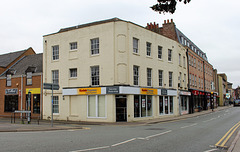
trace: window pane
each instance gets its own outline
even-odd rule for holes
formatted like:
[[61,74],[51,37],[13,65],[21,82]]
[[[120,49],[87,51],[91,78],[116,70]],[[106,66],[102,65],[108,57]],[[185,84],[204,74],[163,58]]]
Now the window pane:
[[38,113],[39,115],[40,111],[40,94],[35,94],[37,95],[33,95],[33,113]]
[[58,96],[53,96],[53,113],[59,113],[59,103]]
[[152,72],[151,74],[152,69],[148,68],[147,69],[147,86],[151,86],[152,84],[152,76],[151,78]]
[[168,97],[165,97],[165,114],[169,114],[169,109],[168,111],[169,106],[168,103],[169,105],[168,101]]
[[99,54],[99,38],[95,38],[97,39],[91,39],[91,54],[94,55],[95,54]]
[[99,85],[99,66],[94,66],[96,67],[91,67],[91,77],[92,85]]
[[143,95],[141,97],[141,117],[146,117],[146,97],[147,96]]
[[100,95],[99,97],[98,95],[98,117],[105,117],[105,96],[104,95]]
[[57,70],[53,70],[52,73],[52,83],[57,84],[59,83],[59,71]]
[[162,59],[162,47],[160,46],[158,46],[158,58],[161,59]]
[[138,53],[138,39],[134,38],[133,39],[133,51],[134,53]]
[[170,99],[170,114],[173,114],[173,97],[169,97]]
[[13,111],[18,110],[18,95],[5,95],[5,102],[4,111],[7,112],[15,112]]
[[70,69],[70,76],[71,78],[76,77],[77,77],[77,69],[76,68],[74,69]]
[[147,116],[152,116],[152,96],[147,96]]
[[169,49],[168,52],[168,61],[172,61],[172,50]]
[[74,50],[77,49],[77,42],[72,42],[74,43],[70,43],[70,50]]
[[173,86],[172,81],[172,73],[174,72],[169,72],[169,87],[172,87]]
[[147,56],[151,56],[151,43],[147,42],[146,45],[146,50]]
[[140,96],[138,95],[134,95],[134,117],[140,117],[140,107],[139,100]]
[[54,60],[58,60],[59,58],[59,46],[57,45],[58,46],[53,46],[52,49],[52,59]]
[[91,117],[96,117],[96,96],[88,96],[88,116]]
[[163,86],[163,71],[161,70],[159,70],[159,86]]
[[160,115],[164,114],[164,110],[163,105],[164,101],[163,103],[163,96],[159,96],[159,109]]
[[134,78],[133,77],[134,81],[134,85],[139,85],[138,81],[139,79],[139,67],[138,66],[134,66],[133,68],[133,72]]

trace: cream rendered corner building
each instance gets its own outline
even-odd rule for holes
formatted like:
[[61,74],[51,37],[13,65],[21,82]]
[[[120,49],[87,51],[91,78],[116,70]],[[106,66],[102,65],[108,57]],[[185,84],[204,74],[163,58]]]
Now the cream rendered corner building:
[[[186,68],[179,68],[179,52],[186,51],[177,42],[153,32],[133,23],[121,20],[116,18],[77,26],[63,29],[56,33],[45,35],[43,40],[44,50],[43,66],[44,72],[44,83],[58,83],[60,87],[59,91],[54,91],[53,100],[53,116],[55,120],[89,121],[96,122],[137,121],[179,115],[178,82],[179,84],[179,70],[186,74],[187,72]],[[51,118],[51,90],[44,90],[43,105],[43,118],[47,119]]]

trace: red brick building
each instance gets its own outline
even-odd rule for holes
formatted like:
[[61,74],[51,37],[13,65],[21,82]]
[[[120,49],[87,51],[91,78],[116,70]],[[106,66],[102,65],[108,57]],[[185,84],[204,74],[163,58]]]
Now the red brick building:
[[157,27],[157,29],[153,28],[148,25],[147,28],[158,33],[176,41],[186,48],[187,52],[188,66],[188,88],[191,93],[192,93],[189,104],[189,113],[193,113],[193,112],[198,110],[199,107],[206,109],[210,108],[210,97],[211,93],[214,93],[214,99],[213,103],[217,104],[216,103],[216,97],[217,93],[215,91],[215,86],[213,77],[214,77],[213,67],[208,61],[206,53],[205,53],[199,48],[186,36],[178,29],[177,29],[173,20],[169,21],[170,20],[165,20],[163,25],[159,29],[158,26],[153,26],[153,27]]
[[[29,55],[21,57],[21,58],[6,70],[0,75],[0,116],[10,116],[13,111],[18,110],[31,110],[31,116],[36,117],[41,116],[42,110],[42,54],[35,54]],[[28,92],[31,92],[30,99],[30,106],[28,109],[28,96],[29,98]]]

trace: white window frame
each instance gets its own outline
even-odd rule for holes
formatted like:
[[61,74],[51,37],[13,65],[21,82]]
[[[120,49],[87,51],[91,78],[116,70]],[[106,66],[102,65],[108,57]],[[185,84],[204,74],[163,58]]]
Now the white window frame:
[[163,70],[158,70],[158,74],[159,82],[159,87],[162,87],[163,85]]
[[133,53],[138,54],[139,52],[139,39],[133,37]]
[[[133,85],[138,86],[139,86],[139,68],[140,70],[139,66],[134,65],[133,68]],[[135,73],[135,69],[136,67],[137,71]],[[135,79],[136,77],[137,79],[136,80],[138,81],[135,81]],[[137,82],[137,84],[134,83]]]
[[[107,96],[105,95],[88,95],[87,98],[87,118],[107,118]],[[100,96],[104,96],[105,100],[104,99],[105,105],[105,116],[103,117],[99,117],[98,114],[98,108],[99,102],[98,97]],[[89,96],[95,96],[95,103],[96,107],[95,108],[96,116],[95,117],[89,116]]]
[[73,42],[69,44],[70,48],[70,50],[77,50],[77,42]]
[[168,62],[172,62],[172,50],[170,49],[168,49]]
[[[91,85],[94,86],[99,86],[100,84],[100,67],[98,66],[92,66],[90,67],[91,71]],[[93,72],[97,73],[95,74],[97,75],[93,75]],[[96,71],[97,69],[99,71]],[[94,69],[95,71],[93,71]],[[94,78],[94,82],[93,80]]]
[[99,55],[99,49],[100,43],[99,45],[100,41],[99,43],[99,38],[95,38],[90,40],[91,46],[91,54],[92,56],[97,55]]
[[[169,71],[169,87],[172,88],[173,86],[173,72],[171,71]],[[171,85],[170,86],[170,84],[171,84]]]
[[69,73],[70,75],[69,74],[70,78],[77,78],[77,68],[72,68],[70,70],[69,68]]
[[[174,97],[172,96],[160,96],[158,97],[159,103],[158,101],[159,107],[159,116],[168,115],[173,115],[174,113]],[[160,102],[159,98],[162,97],[163,97],[163,113],[160,113]],[[166,114],[165,109],[165,98],[169,99],[168,100],[168,110],[169,112],[170,113]],[[173,111],[171,114],[170,109],[170,97],[172,97],[173,107]]]
[[54,61],[59,60],[59,45],[54,45],[56,46],[52,46],[52,60]]
[[160,46],[158,46],[158,59],[162,60],[162,55],[163,51],[162,53],[162,47]]
[[152,86],[152,69],[151,68],[147,68],[147,86]]
[[147,42],[146,43],[146,54],[149,58],[151,55],[151,43]]
[[[59,96],[53,96],[53,100],[52,98],[53,102],[53,114],[59,114],[59,100]],[[58,106],[57,111],[58,109],[58,112],[55,112],[54,107],[54,106]],[[57,105],[56,103],[57,100]]]
[[[52,83],[59,84],[59,70],[52,70]],[[55,83],[56,82],[58,83]]]

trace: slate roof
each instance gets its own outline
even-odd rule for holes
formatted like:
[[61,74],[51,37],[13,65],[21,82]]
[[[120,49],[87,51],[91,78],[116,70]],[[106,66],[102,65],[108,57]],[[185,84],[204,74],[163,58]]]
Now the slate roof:
[[0,67],[4,67],[4,68],[8,66],[10,64],[16,59],[28,50],[28,49],[25,50],[14,52],[9,53],[1,55],[0,56]]
[[[23,59],[18,62],[13,66],[12,65],[11,70],[16,70],[16,73],[12,76],[23,75],[21,74],[26,74],[26,70],[33,67],[36,67],[36,71],[35,69],[34,73],[42,73],[43,69],[42,64],[43,66],[43,54],[41,53],[39,54],[35,54],[26,56],[25,55]],[[5,75],[2,75],[2,77],[5,77]]]
[[207,53],[205,53],[199,48],[186,36],[177,28],[176,27],[176,32],[178,39],[179,43],[182,43],[180,44],[185,45],[184,42],[183,43],[181,37],[183,37],[183,39],[187,41],[189,44],[189,48],[193,47],[194,48],[197,50],[192,50],[197,54],[205,60],[208,61],[206,54]]

